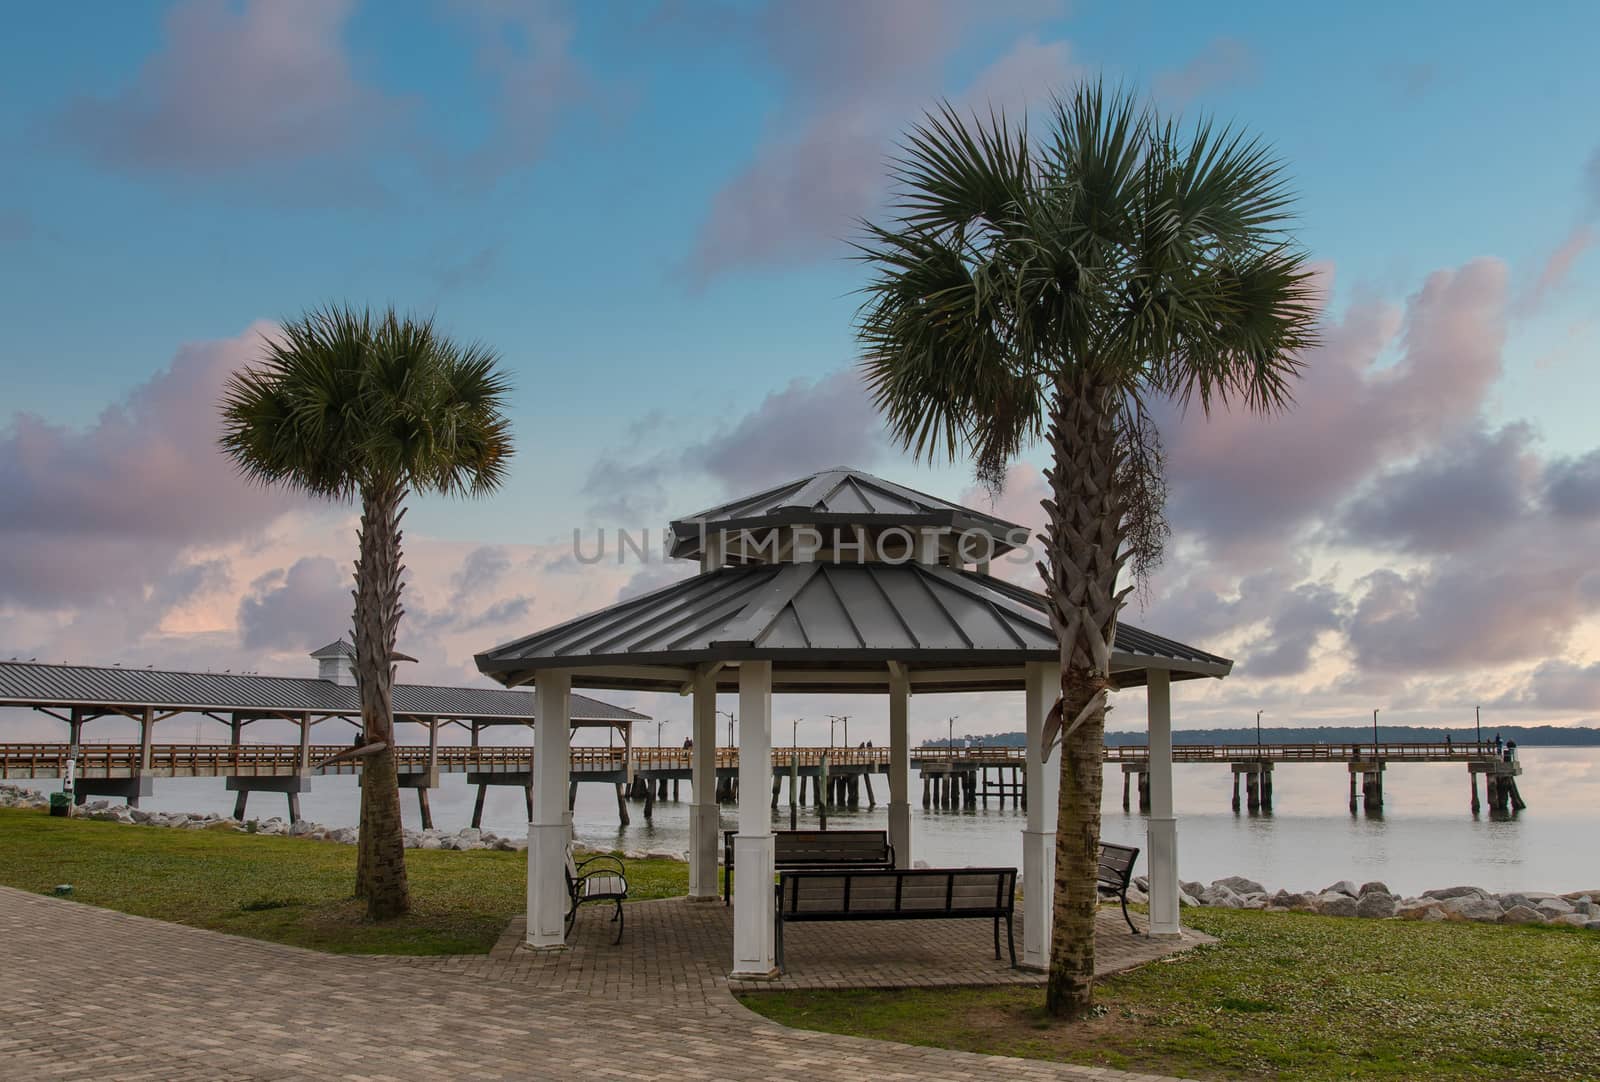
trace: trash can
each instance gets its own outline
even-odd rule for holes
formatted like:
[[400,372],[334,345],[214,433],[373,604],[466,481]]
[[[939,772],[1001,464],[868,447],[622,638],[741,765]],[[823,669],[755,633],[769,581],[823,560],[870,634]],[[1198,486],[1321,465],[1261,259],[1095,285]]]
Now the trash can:
[[52,817],[69,817],[71,809],[70,797],[66,793],[60,792],[50,794],[49,813]]

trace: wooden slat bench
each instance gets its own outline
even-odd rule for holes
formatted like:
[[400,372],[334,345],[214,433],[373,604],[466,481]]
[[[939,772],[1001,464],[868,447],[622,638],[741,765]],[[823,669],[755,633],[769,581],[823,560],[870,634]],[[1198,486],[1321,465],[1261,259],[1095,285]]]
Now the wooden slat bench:
[[1097,885],[1119,897],[1124,917],[1133,933],[1139,934],[1128,912],[1127,890],[1131,882],[1134,866],[1140,852],[1139,848],[1106,843],[1100,843],[1099,850]]
[[566,858],[565,876],[569,899],[569,908],[565,918],[566,932],[570,935],[579,907],[588,902],[612,903],[615,909],[612,919],[618,926],[614,944],[620,943],[624,928],[623,903],[629,899],[629,888],[625,867],[620,859],[610,854],[598,854],[576,863],[570,848]]
[[993,920],[995,957],[1000,958],[1000,922],[1003,918],[1012,967],[1016,965],[1013,926],[1017,870],[1013,868],[961,868],[953,869],[810,870],[781,872],[777,889],[776,951],[778,967],[784,967],[784,923],[803,921],[835,921],[988,918]]
[[[775,867],[777,871],[825,869],[892,869],[895,864],[894,849],[885,830],[798,830],[775,832]],[[725,831],[724,878],[724,902],[729,903],[734,862],[734,841],[737,831]]]

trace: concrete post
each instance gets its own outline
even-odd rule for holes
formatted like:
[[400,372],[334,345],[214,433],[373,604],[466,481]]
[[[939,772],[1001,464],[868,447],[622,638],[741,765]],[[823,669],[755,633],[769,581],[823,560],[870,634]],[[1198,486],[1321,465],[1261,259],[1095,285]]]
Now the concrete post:
[[310,768],[310,757],[309,753],[311,726],[310,714],[303,714],[299,720],[300,734],[297,764],[297,768],[300,773],[308,773]]
[[1024,783],[1035,798],[1028,800],[1023,838],[1023,893],[1027,910],[1024,926],[1022,966],[1047,971],[1051,954],[1060,766],[1059,751],[1045,759],[1041,749],[1045,720],[1060,691],[1059,664],[1030,662],[1025,666],[1025,717],[1026,747]]
[[774,899],[773,886],[775,850],[770,807],[761,797],[771,776],[771,707],[772,663],[767,661],[743,661],[739,668],[739,697],[738,740],[740,768],[739,832],[735,839],[734,928],[734,977],[762,978],[774,975]]
[[1180,933],[1179,918],[1176,821],[1173,806],[1170,673],[1163,669],[1147,670],[1148,736],[1150,771],[1151,809],[1147,824],[1147,858],[1149,886],[1149,934],[1153,937],[1177,937]]
[[909,674],[901,663],[891,663],[889,675],[889,718],[890,736],[888,820],[890,841],[894,848],[896,867],[911,868],[913,857],[909,795],[910,762],[908,722],[909,701]]
[[716,677],[708,672],[697,672],[693,681],[690,832],[690,873],[689,896],[691,900],[718,901],[718,833],[720,813],[716,795]]
[[153,738],[154,712],[153,707],[145,707],[140,724],[139,773],[143,775],[148,772],[151,761],[151,751]]
[[527,901],[527,944],[536,949],[564,949],[567,896],[564,873],[568,841],[567,781],[570,775],[570,671],[542,670],[535,677],[535,706],[534,807],[529,829]]

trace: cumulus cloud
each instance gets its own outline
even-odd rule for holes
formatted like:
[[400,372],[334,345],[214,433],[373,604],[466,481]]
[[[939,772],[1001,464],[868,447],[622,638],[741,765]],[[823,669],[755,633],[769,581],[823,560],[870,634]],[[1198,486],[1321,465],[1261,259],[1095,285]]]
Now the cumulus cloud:
[[1266,679],[1299,675],[1311,667],[1315,650],[1325,634],[1343,629],[1349,603],[1340,591],[1328,582],[1304,582],[1274,597],[1266,630],[1260,637],[1245,646],[1237,668],[1252,679]]
[[752,491],[823,468],[838,465],[867,466],[889,450],[880,417],[855,369],[841,369],[816,380],[796,379],[781,390],[769,394],[758,407],[729,428],[688,449],[685,460],[736,493]]
[[1572,229],[1557,247],[1547,256],[1538,276],[1522,300],[1520,307],[1524,314],[1536,311],[1565,285],[1574,267],[1595,244],[1598,239],[1594,225],[1580,223]]
[[1506,700],[1504,704],[1553,711],[1600,711],[1600,662],[1585,665],[1562,659],[1543,662],[1533,669],[1519,693]]
[[245,484],[217,448],[219,397],[226,375],[252,361],[270,325],[261,324],[232,339],[191,344],[180,349],[167,368],[111,406],[88,426],[60,425],[30,414],[15,414],[0,432],[0,459],[9,465],[0,475],[0,587],[0,602],[45,609],[116,597],[143,596],[194,547],[246,538],[289,510],[309,506],[303,499]]
[[1506,266],[1496,260],[1478,260],[1457,269],[1434,272],[1403,308],[1372,300],[1359,302],[1325,331],[1323,344],[1307,353],[1305,373],[1293,389],[1297,401],[1289,412],[1266,420],[1237,410],[1185,416],[1169,403],[1158,409],[1165,435],[1172,485],[1171,518],[1181,529],[1206,543],[1208,556],[1245,568],[1266,552],[1274,554],[1352,494],[1380,467],[1400,460],[1473,423],[1502,368],[1507,286]]
[[[953,51],[978,30],[1055,9],[1052,4],[1000,3],[980,7],[948,0],[889,0],[869,4],[829,0],[820,3],[770,5],[746,30],[759,49],[769,57],[788,91],[772,130],[751,161],[716,194],[700,232],[691,267],[703,279],[736,266],[768,265],[810,258],[839,250],[839,242],[880,200],[887,187],[887,160],[896,136],[941,90],[942,67]],[[1013,111],[1068,82],[1074,72],[1065,43],[1044,43],[1029,35],[977,75],[956,101],[985,111],[990,103]]]
[[869,394],[855,369],[846,367],[813,380],[801,378],[766,396],[753,410],[698,443],[638,459],[602,458],[592,466],[586,483],[593,514],[631,522],[664,510],[664,483],[670,478],[693,476],[710,478],[729,496],[748,493],[828,467],[842,465],[867,468],[893,451]]
[[302,650],[309,652],[337,638],[348,635],[352,619],[351,574],[330,557],[302,557],[286,569],[275,569],[254,580],[239,605],[238,626],[243,646],[252,651],[284,652]]
[[1589,519],[1600,518],[1600,448],[1581,456],[1560,459],[1550,464],[1545,473],[1547,485],[1545,496],[1549,508],[1559,516],[1577,519]]
[[327,154],[394,121],[401,106],[358,78],[341,38],[354,6],[350,0],[250,0],[241,7],[192,0],[172,8],[166,18],[162,44],[128,85],[106,98],[81,97],[69,105],[62,120],[69,137],[94,157],[120,167],[141,170],[210,173],[253,169]]
[[1347,634],[1358,671],[1437,672],[1480,666],[1497,668],[1559,654],[1568,646],[1573,629],[1600,603],[1600,572],[1589,559],[1595,537],[1585,552],[1564,551],[1556,539],[1515,536],[1473,558],[1448,557],[1417,571],[1380,570],[1364,577]]
[[1404,466],[1378,474],[1348,508],[1339,527],[1347,543],[1387,546],[1415,554],[1457,551],[1522,520],[1533,507],[1542,467],[1533,449],[1534,433],[1530,425],[1518,422],[1492,432],[1476,428],[1444,441]]

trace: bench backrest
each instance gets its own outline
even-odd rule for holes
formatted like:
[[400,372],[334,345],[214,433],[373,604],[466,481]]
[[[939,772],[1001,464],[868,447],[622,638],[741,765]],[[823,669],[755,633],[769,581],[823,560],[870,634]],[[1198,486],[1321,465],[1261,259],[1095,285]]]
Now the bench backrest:
[[[876,830],[784,831],[775,833],[775,863],[780,867],[800,867],[811,866],[826,867],[856,864],[881,866],[893,863],[893,851],[886,831]],[[731,853],[736,832],[726,831],[725,836],[726,849]]]
[[780,877],[779,905],[785,920],[896,914],[977,913],[987,914],[1010,913],[1014,905],[1016,868],[967,868],[963,869],[923,869],[783,872]]
[[1100,843],[1099,850],[1098,882],[1119,888],[1125,887],[1131,877],[1132,871],[1140,851],[1138,848],[1105,843]]

